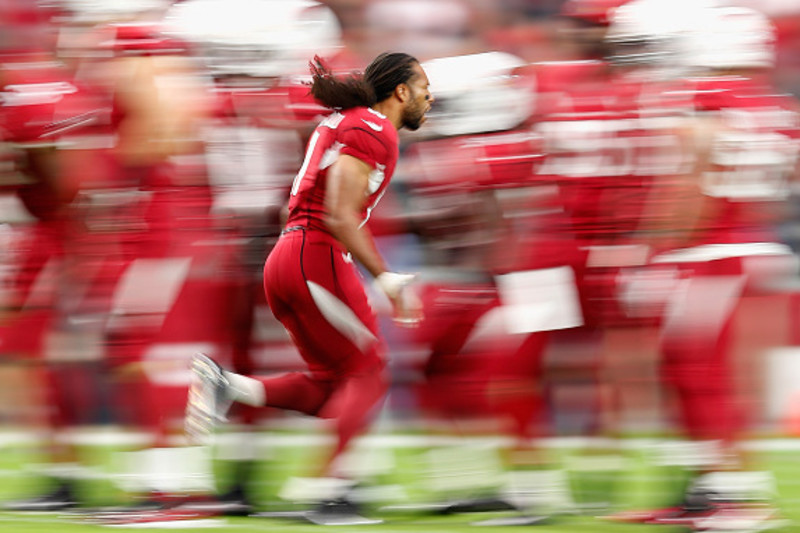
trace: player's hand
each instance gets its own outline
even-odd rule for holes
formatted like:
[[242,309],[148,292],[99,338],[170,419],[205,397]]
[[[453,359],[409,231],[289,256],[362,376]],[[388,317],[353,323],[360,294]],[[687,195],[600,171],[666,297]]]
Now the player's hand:
[[416,276],[413,274],[407,274],[391,272],[384,272],[375,278],[376,284],[389,299],[393,306],[393,319],[399,325],[406,327],[414,327],[418,325],[422,318],[422,303],[414,291],[411,285]]

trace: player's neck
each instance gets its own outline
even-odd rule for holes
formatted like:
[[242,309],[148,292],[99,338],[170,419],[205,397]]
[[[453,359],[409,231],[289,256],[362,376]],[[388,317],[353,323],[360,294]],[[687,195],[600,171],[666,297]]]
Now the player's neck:
[[384,115],[394,126],[398,131],[402,126],[402,108],[395,102],[391,99],[386,99],[385,101],[379,102],[372,106],[372,109]]

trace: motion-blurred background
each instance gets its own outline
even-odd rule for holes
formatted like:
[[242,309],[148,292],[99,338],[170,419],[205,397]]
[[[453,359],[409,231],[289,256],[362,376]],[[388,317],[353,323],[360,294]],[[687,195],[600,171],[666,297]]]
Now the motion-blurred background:
[[[0,0],[0,446],[31,446],[18,464],[26,473],[6,496],[17,498],[43,489],[46,498],[11,502],[10,509],[66,508],[86,504],[73,487],[95,474],[79,446],[88,442],[114,442],[130,453],[103,471],[121,496],[236,491],[258,474],[232,465],[219,480],[201,452],[184,446],[182,423],[191,354],[202,350],[241,374],[301,370],[302,362],[264,300],[260,274],[264,259],[280,233],[283,209],[310,133],[326,111],[307,93],[308,62],[318,54],[341,75],[361,70],[381,51],[404,51],[417,57],[427,71],[436,103],[419,132],[401,132],[401,161],[389,192],[372,215],[370,226],[393,269],[419,273],[415,289],[425,304],[426,317],[417,328],[399,328],[376,293],[388,346],[392,388],[371,435],[415,435],[450,450],[421,468],[448,494],[483,483],[451,476],[477,461],[495,474],[564,466],[540,449],[562,437],[617,453],[626,443],[658,442],[658,461],[695,471],[748,470],[751,439],[800,436],[800,284],[796,254],[800,241],[797,165],[800,130],[800,5],[794,0],[713,1],[501,0]],[[315,432],[320,423],[290,413],[234,409],[214,460],[250,466],[265,454],[253,436]],[[369,480],[394,467],[384,456],[364,454],[348,468]],[[489,453],[459,446],[459,437],[498,436]],[[608,458],[599,469],[615,470],[619,464]],[[501,459],[500,449],[520,453]]]

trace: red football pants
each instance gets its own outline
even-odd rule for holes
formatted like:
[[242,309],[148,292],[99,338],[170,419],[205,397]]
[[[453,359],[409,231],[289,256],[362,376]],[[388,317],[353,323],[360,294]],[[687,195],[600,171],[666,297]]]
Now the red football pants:
[[370,306],[357,269],[336,240],[323,232],[311,230],[296,230],[283,235],[267,258],[264,271],[264,285],[268,303],[274,315],[287,329],[309,369],[308,374],[296,373],[263,379],[268,406],[293,410],[316,416],[335,419],[338,439],[332,458],[336,457],[367,425],[371,414],[385,394],[388,385],[384,374],[383,341],[379,333],[376,316]]

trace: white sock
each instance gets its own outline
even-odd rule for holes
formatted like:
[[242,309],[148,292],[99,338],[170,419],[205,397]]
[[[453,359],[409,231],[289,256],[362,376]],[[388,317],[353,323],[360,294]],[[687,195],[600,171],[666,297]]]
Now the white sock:
[[259,381],[253,378],[231,372],[223,371],[230,384],[229,391],[232,400],[252,406],[257,407],[261,407],[265,405],[266,401],[266,394],[263,384]]

